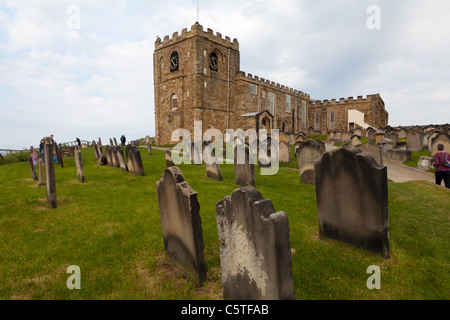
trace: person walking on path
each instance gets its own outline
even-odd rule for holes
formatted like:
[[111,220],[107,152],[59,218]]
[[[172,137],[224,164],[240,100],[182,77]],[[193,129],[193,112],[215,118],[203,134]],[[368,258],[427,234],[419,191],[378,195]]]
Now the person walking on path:
[[450,188],[450,163],[450,155],[449,153],[444,151],[444,145],[439,143],[437,147],[438,151],[434,156],[434,161],[433,165],[435,168],[435,176],[436,184],[440,186],[443,179],[446,188]]

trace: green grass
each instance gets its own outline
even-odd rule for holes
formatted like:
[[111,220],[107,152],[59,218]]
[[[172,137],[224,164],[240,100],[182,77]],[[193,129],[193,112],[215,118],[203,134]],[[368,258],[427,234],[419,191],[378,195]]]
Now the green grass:
[[[163,151],[153,149],[153,156],[148,155],[146,148],[140,149],[146,174],[143,178],[108,166],[97,167],[92,148],[87,148],[82,150],[86,184],[77,182],[74,158],[64,158],[64,168],[56,167],[58,207],[52,210],[46,200],[45,187],[37,187],[31,176],[27,163],[22,162],[0,166],[0,299],[222,299],[219,244],[215,213],[215,204],[236,189],[233,165],[220,165],[224,181],[220,182],[206,178],[205,166],[179,165],[186,180],[198,194],[205,247],[205,259],[207,267],[207,280],[202,288],[197,288],[166,260],[164,250],[155,183],[161,178],[165,165]],[[282,166],[276,176],[261,176],[256,168],[256,184],[262,195],[271,199],[277,211],[284,211],[289,215],[290,243],[294,251],[292,263],[296,299],[449,299],[449,254],[450,230],[449,225],[450,199],[448,190],[425,182],[398,183],[388,182],[391,259],[385,260],[369,252],[332,240],[318,238],[315,186],[300,183],[299,172]],[[78,265],[81,270],[81,290],[70,290],[65,286],[69,275],[66,271],[69,265]],[[381,269],[381,290],[369,290],[366,286],[369,265],[378,265]]]

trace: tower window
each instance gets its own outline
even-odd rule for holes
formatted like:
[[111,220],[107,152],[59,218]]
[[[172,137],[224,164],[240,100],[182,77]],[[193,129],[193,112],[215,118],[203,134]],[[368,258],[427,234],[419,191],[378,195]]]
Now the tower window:
[[172,97],[172,107],[173,109],[177,109],[177,98],[176,94],[173,94]]
[[171,72],[179,70],[179,55],[177,51],[173,51],[170,57],[170,70]]
[[330,112],[330,130],[334,130],[335,126],[335,116],[334,112]]
[[316,112],[315,115],[315,129],[317,132],[320,128],[320,117],[318,112]]
[[216,53],[214,52],[213,51],[210,55],[210,70],[214,71],[218,71],[218,58]]

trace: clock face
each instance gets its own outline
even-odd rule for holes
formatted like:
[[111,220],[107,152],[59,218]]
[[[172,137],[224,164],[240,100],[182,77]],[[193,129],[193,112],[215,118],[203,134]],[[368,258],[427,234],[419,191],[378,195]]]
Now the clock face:
[[213,52],[210,56],[210,69],[214,71],[217,71],[218,69],[218,59],[216,54],[214,53]]
[[170,58],[170,70],[173,71],[174,71],[178,70],[179,66],[179,57],[177,51],[173,52]]

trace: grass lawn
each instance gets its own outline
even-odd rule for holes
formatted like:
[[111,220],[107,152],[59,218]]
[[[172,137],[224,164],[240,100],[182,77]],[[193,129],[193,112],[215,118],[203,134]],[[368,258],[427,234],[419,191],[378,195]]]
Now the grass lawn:
[[[149,156],[146,148],[140,148],[146,175],[142,177],[107,166],[97,166],[92,148],[85,148],[82,152],[86,184],[78,183],[74,158],[64,158],[64,168],[56,167],[58,207],[52,210],[46,200],[45,187],[37,187],[26,162],[17,163],[0,166],[0,299],[194,299],[222,299],[219,246],[214,205],[236,189],[233,165],[220,165],[224,181],[220,182],[206,178],[205,165],[179,165],[185,179],[198,194],[203,231],[207,279],[203,287],[197,288],[165,259],[155,183],[161,178],[165,165],[163,151],[153,148],[153,156]],[[295,170],[296,158],[292,155],[292,164],[282,165],[276,176],[261,176],[257,167],[255,171],[257,187],[265,198],[272,199],[276,211],[284,211],[289,215],[290,243],[294,251],[292,265],[296,299],[449,299],[450,194],[448,190],[425,182],[395,183],[388,181],[391,260],[385,260],[369,252],[332,240],[319,238],[316,207],[315,186],[300,183],[299,172]],[[366,285],[369,275],[366,271],[371,264],[381,267],[381,290],[369,290]],[[70,275],[66,271],[70,265],[79,265],[81,272],[81,290],[69,290],[65,284]]]

